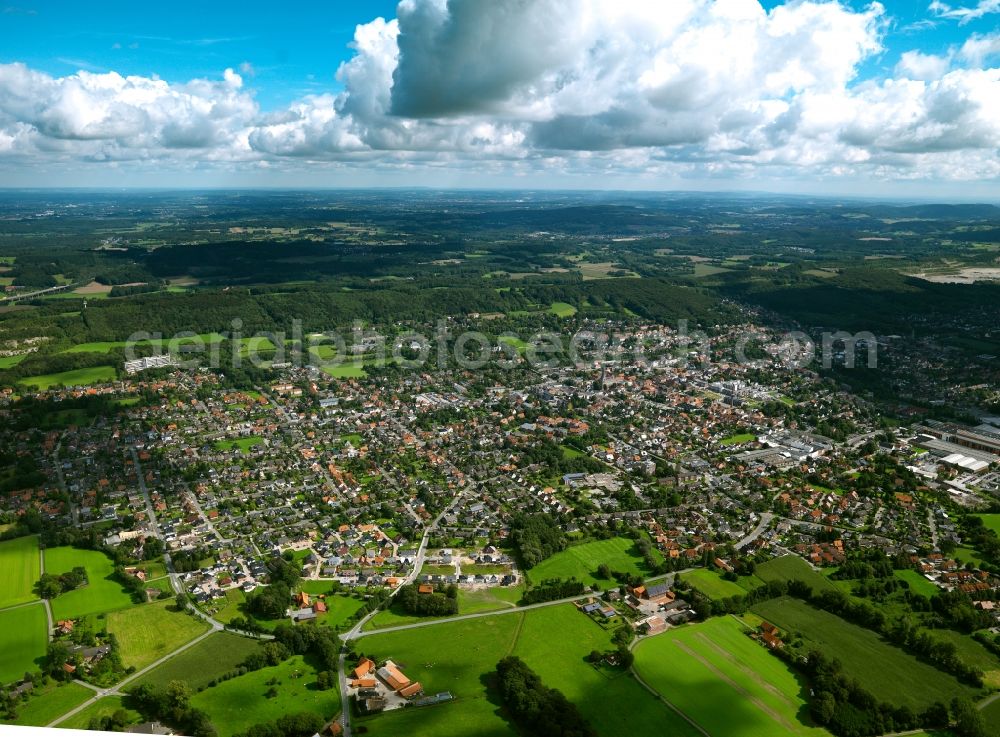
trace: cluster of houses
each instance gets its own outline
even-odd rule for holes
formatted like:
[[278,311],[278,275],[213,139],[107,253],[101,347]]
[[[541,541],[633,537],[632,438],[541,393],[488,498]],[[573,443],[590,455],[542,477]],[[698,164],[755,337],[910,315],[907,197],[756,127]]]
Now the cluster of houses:
[[348,684],[349,692],[353,695],[364,712],[373,713],[396,708],[418,701],[424,694],[423,686],[417,681],[411,681],[393,661],[387,660],[380,666],[367,657],[361,659],[351,673]]

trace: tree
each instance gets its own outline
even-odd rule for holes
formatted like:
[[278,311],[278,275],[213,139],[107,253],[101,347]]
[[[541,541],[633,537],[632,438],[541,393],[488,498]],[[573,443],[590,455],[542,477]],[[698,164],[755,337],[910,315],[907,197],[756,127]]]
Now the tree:
[[188,602],[188,598],[186,594],[182,592],[176,594],[175,599],[175,606],[178,611],[183,611],[187,608]]

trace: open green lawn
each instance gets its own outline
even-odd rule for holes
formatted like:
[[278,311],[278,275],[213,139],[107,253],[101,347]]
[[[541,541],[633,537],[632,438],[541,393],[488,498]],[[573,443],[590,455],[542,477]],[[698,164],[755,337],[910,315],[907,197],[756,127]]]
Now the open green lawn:
[[940,591],[939,587],[934,583],[930,581],[917,571],[910,569],[904,570],[895,570],[894,575],[901,580],[906,581],[909,585],[911,591],[927,597],[932,597]]
[[635,648],[635,669],[643,680],[710,734],[728,737],[776,737],[788,735],[826,735],[825,730],[809,725],[807,713],[808,688],[787,665],[747,636],[745,627],[730,617],[725,617],[670,630],[664,634],[641,641]]
[[0,684],[4,684],[20,678],[24,673],[38,670],[38,660],[45,655],[48,640],[47,635],[47,621],[44,607],[41,603],[0,611]]
[[241,453],[246,453],[255,446],[263,443],[263,438],[258,436],[253,436],[230,440],[220,440],[215,443],[215,449],[222,451],[229,451],[237,448]]
[[209,626],[205,621],[193,615],[176,611],[173,600],[163,600],[108,614],[106,624],[108,631],[116,634],[123,663],[126,667],[133,666],[139,669],[143,668],[208,630]]
[[983,521],[985,526],[995,532],[1000,537],[1000,514],[982,514],[978,515]]
[[814,608],[797,599],[785,597],[760,603],[752,608],[755,613],[787,632],[797,632],[830,657],[839,659],[847,673],[878,698],[899,706],[905,704],[917,712],[938,700],[948,703],[957,695],[975,695],[972,690],[962,685],[954,678],[918,660],[904,651],[886,643],[873,632],[850,623],[834,615]]
[[987,733],[995,737],[1000,737],[1000,698],[982,710],[982,714],[987,727]]
[[0,609],[39,598],[33,593],[33,587],[40,577],[40,565],[37,536],[28,536],[0,542]]
[[576,314],[577,310],[573,305],[565,302],[553,302],[549,307],[547,311],[552,314],[556,315],[558,317],[570,317]]
[[320,367],[322,371],[333,378],[362,378],[368,376],[363,363],[342,363],[334,365],[324,365]]
[[97,366],[87,368],[68,371],[52,374],[27,377],[17,382],[22,385],[36,388],[43,391],[57,385],[72,386],[86,385],[113,381],[116,377],[116,372],[113,366]]
[[21,354],[9,356],[4,356],[0,357],[0,370],[9,369],[23,361],[30,354]]
[[46,572],[58,575],[71,571],[75,566],[83,566],[88,572],[88,584],[78,589],[62,594],[51,601],[51,608],[55,620],[73,618],[123,609],[133,605],[131,597],[121,584],[112,578],[114,568],[112,560],[102,552],[78,549],[70,547],[47,548],[44,552],[45,566]]
[[147,683],[156,686],[163,687],[173,680],[184,680],[195,690],[206,687],[210,681],[234,669],[252,653],[261,648],[258,641],[227,632],[215,633],[150,671],[129,685],[130,690],[139,685]]
[[[226,737],[246,730],[252,725],[273,721],[286,714],[298,712],[312,712],[328,720],[340,711],[339,688],[319,692],[315,687],[317,670],[301,656],[295,656],[276,666],[269,667],[226,681],[197,693],[191,700],[192,706],[203,709],[217,728],[221,737]],[[264,695],[270,688],[267,682],[276,678],[278,695],[270,699]]]
[[125,709],[128,715],[128,722],[133,725],[143,721],[141,715],[136,711],[125,706],[126,697],[116,696],[108,696],[100,699],[85,709],[57,725],[61,729],[86,729],[92,720],[110,716],[120,709]]
[[[206,333],[186,338],[180,337],[174,342],[169,339],[153,339],[134,341],[133,346],[154,346],[167,349],[174,347],[191,346],[200,344],[207,345],[220,342],[225,339],[222,335],[215,333]],[[77,344],[61,352],[64,353],[107,353],[114,349],[127,347],[126,341],[97,341]]]
[[984,674],[984,682],[988,687],[1000,688],[1000,658],[994,655],[971,636],[963,634],[953,630],[941,629],[939,630],[925,630],[932,638],[951,643],[956,647],[959,656],[963,662],[979,668]]
[[458,597],[460,614],[467,614],[513,608],[523,595],[524,590],[521,585],[505,587],[496,587],[485,589],[471,590],[460,588]]
[[705,569],[698,569],[682,575],[682,580],[689,583],[700,592],[709,598],[714,600],[737,596],[744,596],[750,589],[763,584],[757,577],[746,577],[743,585],[723,579],[720,574],[713,570]]
[[737,445],[749,442],[755,439],[754,435],[750,433],[742,433],[740,434],[736,434],[725,438],[720,441],[720,444],[724,446]]
[[837,586],[820,572],[815,570],[803,559],[799,556],[790,554],[769,561],[756,567],[755,575],[766,583],[775,580],[787,581],[794,580],[802,581],[811,586],[814,592],[819,592],[823,590],[836,590]]
[[605,540],[593,541],[571,546],[565,550],[550,557],[526,572],[529,580],[532,585],[540,584],[543,580],[556,578],[567,579],[574,577],[588,585],[596,582],[608,586],[615,584],[613,580],[597,578],[597,569],[600,564],[606,563],[612,571],[627,572],[636,575],[648,574],[643,559],[635,549],[635,542],[629,538],[618,537]]
[[60,716],[93,697],[94,691],[73,682],[61,684],[51,680],[46,686],[36,686],[28,700],[19,704],[16,719],[10,720],[0,719],[0,723],[13,724],[25,726],[45,726]]

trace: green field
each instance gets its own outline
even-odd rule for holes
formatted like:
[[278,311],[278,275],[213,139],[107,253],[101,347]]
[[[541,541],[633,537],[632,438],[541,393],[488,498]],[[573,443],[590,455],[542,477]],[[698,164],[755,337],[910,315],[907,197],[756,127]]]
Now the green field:
[[20,678],[24,673],[38,670],[38,660],[45,656],[48,639],[47,632],[47,620],[43,604],[33,604],[12,609],[0,611],[0,684],[8,683]]
[[987,726],[987,732],[994,737],[1000,737],[1000,699],[997,699],[981,711]]
[[142,716],[136,711],[125,706],[125,697],[117,696],[109,696],[100,699],[85,709],[57,725],[61,729],[86,729],[92,720],[110,716],[120,709],[125,709],[128,715],[128,722],[133,724],[142,722]]
[[258,436],[253,436],[231,440],[224,440],[216,441],[215,448],[221,451],[229,451],[237,448],[241,453],[246,453],[255,446],[263,443],[263,438]]
[[597,578],[597,569],[600,564],[606,563],[612,571],[626,572],[635,575],[648,575],[643,559],[635,549],[635,542],[629,538],[617,537],[574,545],[561,552],[554,555],[527,571],[528,580],[535,586],[544,580],[556,578],[565,579],[575,578],[588,585],[596,582],[605,585],[615,584],[613,580]]
[[73,682],[62,684],[51,681],[44,686],[36,686],[27,702],[18,705],[16,720],[0,720],[0,723],[18,724],[24,726],[44,726],[94,696],[94,691]]
[[917,571],[910,569],[904,570],[895,570],[894,575],[899,579],[907,582],[912,592],[928,597],[932,597],[940,591],[939,587],[934,583],[927,579]]
[[322,371],[333,378],[362,378],[368,376],[363,363],[342,363],[333,365],[324,365],[320,367]]
[[252,653],[259,649],[260,645],[257,641],[227,632],[215,633],[150,671],[129,685],[129,689],[145,683],[164,688],[171,680],[184,680],[195,690],[206,687],[210,681],[234,669]]
[[730,436],[721,440],[720,444],[724,446],[736,445],[749,442],[755,439],[754,435],[750,433],[742,433]]
[[175,611],[174,603],[172,599],[142,605],[107,614],[107,630],[116,635],[122,660],[126,667],[134,666],[137,670],[145,667],[208,630],[209,626],[205,621],[193,615]]
[[748,577],[744,579],[745,585],[725,580],[716,571],[707,569],[698,569],[682,575],[682,580],[690,584],[700,592],[709,598],[715,600],[746,595],[749,589],[762,584],[760,580],[755,577]]
[[33,587],[40,577],[40,565],[37,536],[28,536],[0,542],[0,609],[14,605],[32,601],[38,598],[33,591]]
[[755,576],[765,582],[798,580],[810,585],[815,593],[825,590],[837,590],[836,586],[820,572],[815,570],[803,559],[796,555],[786,555],[769,561],[756,567]]
[[[316,669],[301,656],[294,656],[279,665],[265,668],[224,682],[195,694],[191,700],[192,706],[203,709],[217,728],[221,737],[226,737],[246,730],[252,725],[273,721],[286,714],[298,712],[312,712],[328,720],[340,711],[339,689],[335,688],[325,691],[315,690]],[[278,695],[272,698],[264,696],[270,687],[267,682],[276,678]]]
[[814,608],[797,599],[785,597],[760,603],[752,608],[755,613],[786,631],[800,634],[828,656],[840,660],[845,671],[875,696],[896,706],[906,705],[918,712],[937,700],[947,703],[957,695],[975,695],[972,691],[959,683],[956,679],[918,660],[904,651],[886,643],[874,632],[849,623],[834,615]]
[[69,386],[78,386],[113,381],[116,377],[116,372],[113,366],[98,366],[68,371],[52,374],[28,377],[17,382],[23,386],[34,387],[42,391],[58,385]]
[[114,569],[113,562],[102,552],[78,549],[70,547],[57,547],[44,550],[45,568],[46,572],[58,575],[71,571],[75,566],[83,566],[87,570],[88,584],[79,589],[62,594],[51,601],[52,614],[56,620],[76,618],[87,615],[96,614],[127,608],[133,604],[131,597],[121,584],[112,578]]
[[808,688],[789,667],[747,636],[745,628],[731,617],[712,619],[700,624],[673,629],[662,635],[641,641],[635,649],[635,669],[644,681],[710,734],[728,737],[776,737],[790,735],[823,735],[829,733],[806,722]]
[[573,305],[565,302],[553,302],[549,307],[547,311],[551,314],[553,314],[559,317],[570,317],[576,314],[577,310]]
[[8,369],[19,364],[22,361],[30,354],[21,354],[9,356],[4,356],[0,357],[0,370]]
[[[127,347],[126,341],[98,341],[78,344],[66,349],[62,353],[107,353],[115,349]],[[222,335],[215,333],[205,333],[194,337],[178,338],[174,344],[178,347],[185,345],[196,345],[199,341],[206,345],[220,342],[225,339]],[[171,339],[151,339],[136,341],[132,344],[136,346],[154,346],[164,348],[171,347]]]
[[982,514],[977,516],[983,521],[985,526],[995,532],[1000,537],[1000,514]]

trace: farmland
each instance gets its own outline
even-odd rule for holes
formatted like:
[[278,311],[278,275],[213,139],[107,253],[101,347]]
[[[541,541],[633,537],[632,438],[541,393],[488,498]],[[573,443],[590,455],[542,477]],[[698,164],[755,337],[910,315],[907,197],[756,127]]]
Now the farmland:
[[3,608],[32,601],[38,598],[33,592],[33,586],[40,576],[40,563],[38,551],[38,539],[34,536],[17,538],[0,543],[0,608]]
[[116,378],[116,369],[111,366],[97,366],[88,368],[67,371],[58,373],[27,377],[17,383],[41,390],[46,390],[54,386],[79,386],[112,381]]
[[204,621],[189,614],[177,612],[172,600],[164,600],[107,614],[107,629],[117,637],[123,663],[127,667],[143,668],[206,631],[209,627]]
[[113,563],[104,553],[67,547],[57,547],[44,550],[45,568],[47,572],[57,575],[70,571],[76,566],[82,566],[87,570],[88,583],[81,588],[62,594],[50,601],[54,619],[67,619],[117,610],[126,608],[132,605],[132,599],[126,590],[112,577],[114,569]]
[[[93,697],[94,692],[83,686],[72,682],[61,684],[53,681],[43,686],[37,686],[32,692],[27,702],[18,706],[16,723],[20,725],[35,726],[45,726],[63,714]],[[1,719],[0,723],[9,723]]]
[[643,640],[635,649],[637,672],[644,681],[709,733],[729,737],[765,737],[795,735],[824,735],[825,731],[803,722],[806,706],[807,687],[789,667],[747,636],[743,626],[731,618],[716,618],[700,624],[674,629],[660,636]]
[[6,610],[0,612],[0,685],[20,678],[25,672],[37,670],[37,660],[45,655],[47,643],[47,621],[44,607],[40,603]]
[[846,672],[877,698],[899,705],[906,705],[915,710],[919,710],[938,700],[947,702],[957,695],[973,695],[972,691],[950,676],[920,661],[902,650],[887,644],[873,632],[848,622],[832,614],[816,609],[797,599],[784,597],[760,603],[752,608],[755,613],[786,631],[799,633],[814,646],[829,656],[840,660]]
[[587,584],[598,582],[609,584],[614,581],[597,578],[597,567],[603,563],[607,564],[612,571],[621,571],[636,575],[648,574],[642,558],[635,549],[633,540],[621,537],[606,539],[571,546],[543,561],[527,572],[531,584],[537,584],[544,580],[556,578],[565,579],[575,578]]
[[184,680],[196,690],[206,687],[210,681],[235,668],[260,647],[259,642],[227,632],[219,632],[212,635],[165,662],[137,680],[129,688],[146,683],[156,686],[165,687],[171,680]]
[[[289,713],[311,712],[329,720],[340,710],[339,691],[335,688],[324,691],[315,690],[316,669],[301,656],[294,656],[276,666],[267,667],[221,683],[196,694],[191,699],[192,706],[203,709],[218,728],[220,737],[226,737],[243,731],[255,724],[269,722]],[[271,687],[267,682],[276,679],[276,696],[269,698],[265,695]]]
[[709,598],[715,600],[736,596],[744,596],[749,589],[761,584],[760,580],[755,577],[749,577],[745,579],[745,585],[725,580],[717,573],[708,569],[698,569],[682,575],[683,580],[690,584],[700,592]]

